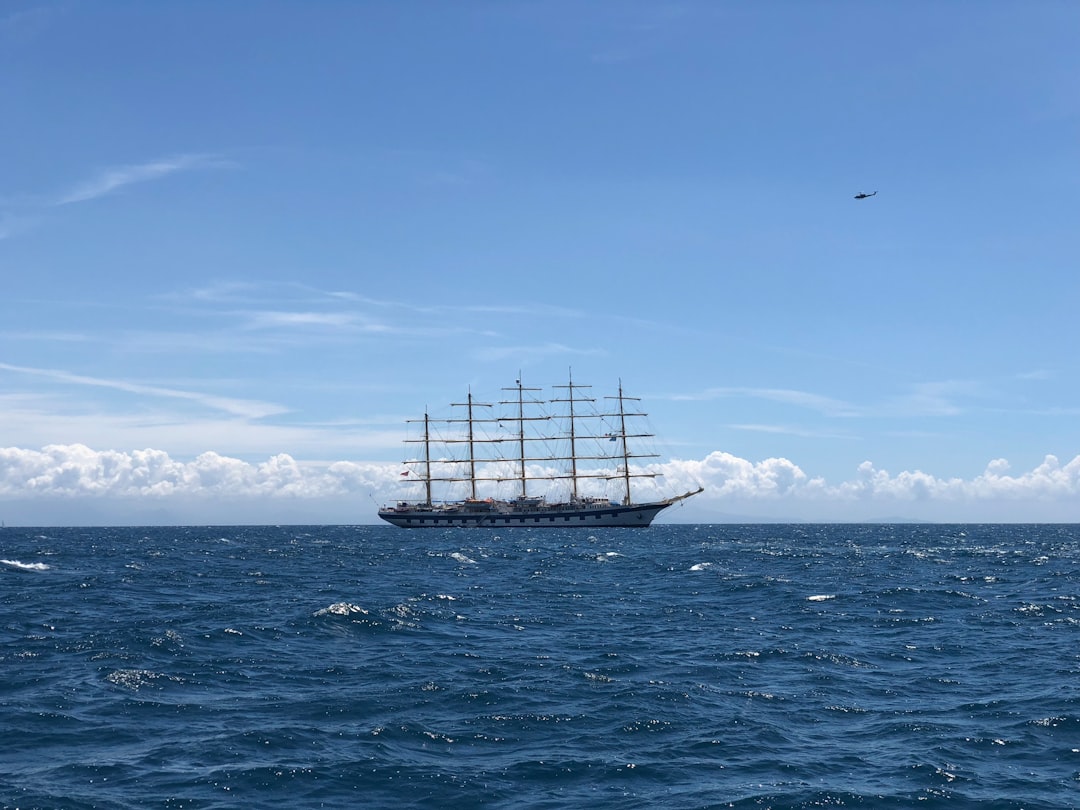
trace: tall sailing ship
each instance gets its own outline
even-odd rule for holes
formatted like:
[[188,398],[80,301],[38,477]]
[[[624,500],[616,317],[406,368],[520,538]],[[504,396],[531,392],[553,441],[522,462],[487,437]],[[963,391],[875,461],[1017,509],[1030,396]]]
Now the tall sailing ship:
[[[586,386],[571,381],[555,388],[552,398],[538,398],[539,389],[526,387],[518,380],[506,390],[514,396],[498,403],[509,415],[496,416],[492,404],[475,401],[470,390],[464,402],[451,405],[461,410],[452,418],[436,419],[427,414],[413,423],[422,424],[422,436],[405,440],[420,447],[419,457],[405,461],[404,481],[422,485],[423,499],[403,500],[379,510],[379,517],[397,526],[407,528],[466,527],[647,527],[663,509],[701,492],[703,487],[666,499],[634,503],[630,486],[633,479],[658,477],[660,473],[633,464],[640,459],[656,458],[638,441],[654,437],[633,427],[647,415],[637,411],[639,399],[624,395],[621,380],[616,395],[603,398],[612,404],[608,410],[598,409]],[[549,501],[539,482],[551,489],[557,481],[568,485],[569,495]],[[616,486],[618,495],[597,494],[604,484]],[[459,498],[449,497],[456,486]]]

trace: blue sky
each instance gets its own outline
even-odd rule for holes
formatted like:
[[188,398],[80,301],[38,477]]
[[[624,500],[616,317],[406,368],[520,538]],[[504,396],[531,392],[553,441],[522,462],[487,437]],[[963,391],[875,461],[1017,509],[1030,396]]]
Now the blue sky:
[[0,6],[0,150],[0,313],[0,517],[11,523],[373,521],[374,503],[396,497],[406,420],[475,392],[490,396],[519,376],[538,386],[574,380],[642,395],[663,442],[670,488],[707,487],[669,520],[1080,520],[1080,363],[1076,356],[1080,191],[1080,6],[1070,2],[365,2],[7,2]]

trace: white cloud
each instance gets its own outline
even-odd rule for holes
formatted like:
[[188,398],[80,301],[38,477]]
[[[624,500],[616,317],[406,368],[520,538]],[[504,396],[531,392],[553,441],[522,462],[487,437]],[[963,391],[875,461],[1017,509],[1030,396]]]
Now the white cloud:
[[390,464],[336,462],[325,464],[301,464],[285,453],[276,455],[261,463],[251,463],[207,451],[189,462],[176,461],[163,451],[150,449],[131,451],[99,451],[80,444],[47,446],[39,450],[0,447],[0,497],[44,496],[102,496],[112,498],[166,498],[170,496],[304,498],[320,498],[350,494],[367,488],[384,486],[391,478]]
[[249,301],[260,294],[267,284],[263,283],[228,281],[216,281],[199,288],[175,292],[162,296],[167,300],[186,302],[191,301],[202,303],[215,303],[243,301]]
[[0,337],[11,340],[70,343],[88,343],[92,338],[86,334],[77,332],[46,330],[29,330],[25,331],[0,331]]
[[589,356],[600,357],[608,353],[601,349],[579,349],[556,343],[546,343],[532,346],[514,346],[492,347],[474,350],[472,354],[477,360],[487,362],[494,362],[511,358],[537,358],[564,355]]
[[838,433],[833,431],[813,430],[783,425],[755,424],[744,423],[746,424],[728,424],[729,429],[751,432],[755,432],[784,435],[789,435],[812,438],[850,439],[854,437],[849,434]]
[[[235,164],[216,156],[199,154],[184,154],[138,164],[132,164],[105,169],[93,177],[58,194],[40,195],[18,199],[0,199],[0,206],[21,210],[17,213],[8,210],[0,211],[0,240],[4,240],[37,226],[43,210],[98,199],[129,185],[151,181],[184,171],[202,169],[231,167]],[[4,20],[0,18],[0,39],[3,35]]]
[[230,165],[218,158],[207,155],[190,154],[170,157],[139,164],[131,164],[107,169],[85,182],[60,195],[55,201],[56,206],[92,200],[106,195],[124,186],[156,179],[184,170],[203,168],[220,167]]
[[944,381],[923,383],[913,386],[909,394],[893,403],[886,410],[895,412],[895,415],[908,416],[921,415],[944,416],[955,416],[963,413],[965,409],[954,401],[958,397],[970,398],[984,395],[983,386],[976,381]]
[[239,417],[215,413],[197,414],[153,407],[152,403],[140,402],[130,413],[95,408],[73,398],[56,399],[40,395],[18,394],[0,394],[0,416],[9,442],[17,440],[24,446],[36,447],[55,444],[88,444],[98,447],[114,448],[162,446],[163,437],[167,437],[167,452],[187,458],[194,457],[212,446],[221,452],[246,458],[257,458],[266,454],[266,448],[279,448],[308,459],[364,457],[376,452],[400,453],[402,415],[388,415],[370,420],[328,424],[308,423],[275,424],[273,420],[249,421]]
[[1008,460],[998,458],[990,461],[984,471],[973,479],[941,478],[918,470],[901,472],[893,475],[868,461],[861,463],[851,480],[831,485],[820,478],[812,478],[791,461],[783,458],[752,462],[721,452],[713,452],[701,461],[674,461],[669,463],[669,476],[702,481],[713,498],[730,494],[745,498],[764,499],[787,497],[803,500],[843,502],[855,500],[893,501],[930,500],[946,502],[988,503],[1003,499],[1015,500],[1080,499],[1080,455],[1063,466],[1054,455],[1049,455],[1034,470],[1010,476]]
[[[495,336],[497,332],[474,319],[463,320],[462,313],[498,314],[513,317],[527,314],[540,318],[555,314],[570,316],[569,311],[535,306],[531,308],[469,305],[426,306],[407,301],[381,300],[350,292],[321,290],[304,284],[291,282],[216,282],[197,288],[177,291],[158,297],[173,307],[174,314],[183,318],[200,317],[199,331],[166,335],[164,339],[154,333],[124,336],[125,343],[162,350],[181,343],[217,352],[235,351],[246,352],[267,350],[271,348],[311,346],[363,336],[375,337],[440,338],[455,335]],[[229,339],[214,338],[208,343],[203,322],[208,318],[221,324],[221,333]]]
[[871,417],[908,418],[916,416],[950,417],[960,415],[969,409],[963,402],[987,397],[993,393],[984,383],[970,380],[946,380],[913,384],[906,392],[890,400],[869,404],[857,404],[811,392],[793,389],[738,387],[713,387],[697,393],[671,395],[672,400],[706,401],[714,399],[739,397],[764,400],[814,411],[828,417]]
[[287,408],[271,403],[257,401],[223,397],[201,393],[79,375],[60,370],[31,368],[0,363],[0,370],[48,378],[62,383],[107,388],[141,395],[193,401],[206,407],[245,418],[256,419],[289,412]]
[[[917,470],[891,474],[865,461],[848,481],[832,484],[811,476],[787,458],[771,458],[756,462],[716,451],[699,460],[676,460],[650,468],[664,477],[642,480],[642,495],[653,498],[705,486],[705,492],[686,503],[695,505],[682,518],[705,521],[736,509],[757,509],[756,514],[782,519],[808,512],[810,519],[855,520],[895,515],[938,520],[978,520],[981,509],[999,520],[1075,519],[1080,513],[1080,455],[1064,465],[1051,455],[1033,470],[1011,475],[1005,459],[995,459],[974,479],[940,478]],[[374,504],[360,501],[366,495],[379,504],[402,496],[400,464],[384,462],[301,462],[284,453],[260,462],[250,462],[207,451],[188,461],[179,461],[162,450],[98,451],[81,444],[49,445],[41,449],[0,448],[0,501],[109,503],[124,502],[133,507],[202,502],[247,504],[248,514],[262,515],[264,521],[274,522],[275,507],[284,503],[335,504],[335,516],[347,508],[368,520],[374,519]],[[992,510],[1004,502],[1016,508],[1011,518]],[[251,505],[261,503],[267,508],[261,512]]]
[[303,328],[310,327],[370,332],[386,332],[393,331],[391,327],[370,320],[357,313],[342,312],[276,311],[251,312],[245,328],[254,329]]
[[736,387],[716,387],[697,394],[673,395],[672,400],[708,400],[731,397],[743,397],[759,399],[791,405],[817,411],[825,415],[846,417],[863,415],[862,409],[849,403],[809,392],[789,389],[779,389]]

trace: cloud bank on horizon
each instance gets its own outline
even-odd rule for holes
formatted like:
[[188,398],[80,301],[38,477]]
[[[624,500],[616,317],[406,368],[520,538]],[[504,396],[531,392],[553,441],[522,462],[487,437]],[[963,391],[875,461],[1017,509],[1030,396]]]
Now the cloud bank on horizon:
[[[50,507],[62,503],[65,515],[76,513],[81,505],[99,513],[103,507],[135,502],[164,509],[182,508],[194,523],[202,522],[200,504],[237,509],[235,522],[287,522],[295,507],[306,507],[308,517],[318,508],[329,508],[327,522],[375,523],[373,505],[417,494],[404,492],[399,465],[382,462],[299,462],[286,453],[255,463],[207,451],[190,461],[178,461],[162,450],[104,451],[74,444],[48,446],[41,449],[0,448],[0,509],[14,504],[38,525],[51,525]],[[649,468],[663,475],[640,486],[638,498],[660,497],[701,485],[706,491],[665,518],[679,522],[705,522],[737,518],[773,521],[946,520],[942,515],[984,514],[996,504],[1022,505],[1015,522],[1072,522],[1080,518],[1080,455],[1064,464],[1051,455],[1034,469],[1013,474],[1004,458],[991,461],[981,474],[971,479],[942,478],[918,471],[889,472],[864,461],[852,479],[834,484],[806,474],[798,465],[782,457],[754,462],[718,450],[699,460],[672,460]]]

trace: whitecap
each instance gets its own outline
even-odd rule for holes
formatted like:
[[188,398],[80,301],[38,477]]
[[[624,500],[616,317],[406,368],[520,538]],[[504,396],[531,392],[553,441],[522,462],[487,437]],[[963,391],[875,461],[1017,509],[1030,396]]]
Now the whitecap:
[[11,567],[17,570],[30,571],[45,571],[50,569],[49,565],[42,563],[25,563],[15,560],[0,559],[0,563]]
[[808,601],[818,602],[832,600],[836,598],[836,595],[832,594],[820,594],[818,595],[812,595],[807,597]]
[[689,571],[701,571],[706,569],[714,565],[710,562],[702,562],[694,565],[690,567]]
[[465,555],[458,552],[452,552],[449,556],[453,559],[461,563],[466,564],[476,564],[475,560],[471,559]]
[[368,614],[367,610],[357,605],[345,602],[338,602],[317,611],[313,615],[317,617],[325,615],[349,615],[357,613],[364,614]]

